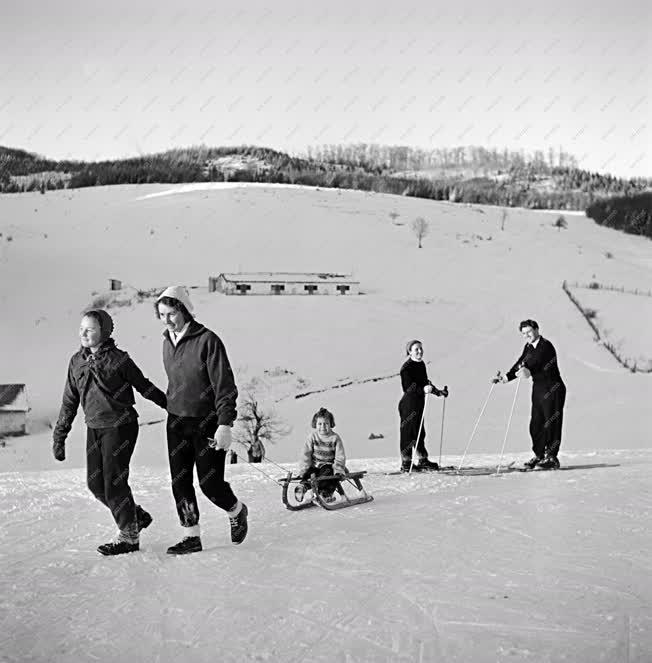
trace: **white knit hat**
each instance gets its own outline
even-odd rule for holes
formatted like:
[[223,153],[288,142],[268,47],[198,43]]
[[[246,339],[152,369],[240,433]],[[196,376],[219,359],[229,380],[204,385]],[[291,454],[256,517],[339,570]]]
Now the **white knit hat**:
[[190,300],[190,297],[188,291],[185,286],[177,285],[175,286],[171,286],[167,288],[161,293],[157,299],[157,304],[162,298],[167,297],[174,298],[183,304],[187,310],[192,316],[194,308]]

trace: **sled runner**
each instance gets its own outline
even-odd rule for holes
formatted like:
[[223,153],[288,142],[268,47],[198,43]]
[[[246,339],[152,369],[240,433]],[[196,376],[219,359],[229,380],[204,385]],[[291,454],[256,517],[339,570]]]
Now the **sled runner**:
[[[291,470],[287,475],[279,480],[283,487],[282,494],[282,499],[287,509],[295,511],[318,505],[328,510],[335,510],[372,501],[374,497],[367,493],[361,483],[361,479],[366,473],[365,471],[355,472],[340,476],[326,476],[318,477],[314,475],[308,480],[314,497],[302,501],[297,501],[292,493],[293,500],[289,496],[291,484],[298,485],[302,480],[300,476],[292,476]],[[337,480],[337,485],[335,489],[338,498],[331,502],[320,494],[319,487],[319,482]],[[355,487],[358,493],[356,497],[349,497],[344,490],[343,485],[346,482]]]

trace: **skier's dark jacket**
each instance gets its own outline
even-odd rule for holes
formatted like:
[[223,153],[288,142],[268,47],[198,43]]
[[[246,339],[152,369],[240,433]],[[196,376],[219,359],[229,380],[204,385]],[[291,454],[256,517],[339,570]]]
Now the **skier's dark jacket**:
[[80,403],[84,412],[86,425],[91,428],[113,428],[138,419],[138,415],[133,406],[135,402],[133,391],[133,387],[144,397],[165,409],[166,405],[166,395],[147,379],[126,352],[117,348],[113,339],[107,339],[94,354],[87,348],[82,348],[72,356],[69,365],[61,409],[53,434],[54,442],[63,442],[69,433]]
[[404,394],[401,401],[415,401],[422,406],[425,399],[424,387],[429,385],[435,388],[431,381],[428,379],[425,362],[421,361],[414,361],[409,357],[401,367],[400,371],[401,383]]
[[526,344],[520,357],[506,374],[509,381],[515,380],[517,371],[521,366],[525,366],[530,371],[533,381],[533,386],[550,387],[557,384],[563,384],[557,363],[557,358],[555,349],[552,343],[540,335],[539,341],[536,347]]
[[168,330],[164,331],[163,360],[169,382],[167,390],[167,409],[170,414],[185,417],[205,418],[212,415],[216,417],[218,425],[232,425],[237,416],[236,403],[238,393],[233,374],[223,343],[217,335],[193,319],[189,324],[188,328],[175,347],[170,338]]

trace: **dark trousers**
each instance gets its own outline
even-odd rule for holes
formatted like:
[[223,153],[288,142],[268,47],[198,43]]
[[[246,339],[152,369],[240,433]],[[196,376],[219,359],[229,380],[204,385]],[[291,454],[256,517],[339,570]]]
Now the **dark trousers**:
[[548,455],[556,458],[561,444],[563,413],[566,395],[566,387],[561,381],[550,385],[533,385],[532,394],[532,406],[529,430],[532,441],[532,450],[536,456],[541,457]]
[[87,428],[87,486],[97,499],[109,508],[120,531],[131,532],[136,526],[136,511],[131,489],[128,483],[130,460],[134,450],[139,431],[138,422],[134,421],[114,428]]
[[[324,464],[317,468],[317,467],[312,466],[301,475],[302,481],[307,487],[311,487],[309,482],[311,475],[315,474],[318,477],[329,476],[333,474],[333,464]],[[330,495],[335,491],[339,482],[336,479],[331,481],[319,481],[317,485],[320,493]]]
[[[400,427],[400,450],[402,462],[406,464],[411,462],[412,452],[416,441],[416,455],[418,460],[424,460],[428,458],[428,452],[425,446],[426,433],[424,424],[419,435],[419,429],[425,405],[424,399],[404,396],[399,403]],[[418,442],[416,437],[419,436]]]
[[237,503],[237,499],[232,490],[229,483],[224,481],[226,451],[216,450],[208,446],[209,440],[214,435],[217,425],[214,418],[209,420],[191,417],[181,417],[169,414],[167,421],[167,432],[168,454],[173,493],[180,522],[183,527],[195,526],[199,521],[199,512],[193,482],[193,472],[196,465],[200,488],[209,500],[224,510],[231,510]]

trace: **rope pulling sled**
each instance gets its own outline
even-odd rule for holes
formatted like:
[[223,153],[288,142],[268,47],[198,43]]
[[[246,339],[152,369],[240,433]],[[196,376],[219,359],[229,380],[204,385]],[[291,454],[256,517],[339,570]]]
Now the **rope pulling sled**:
[[[336,510],[373,501],[373,496],[366,492],[361,480],[367,471],[349,472],[343,475],[332,475],[317,477],[313,474],[308,481],[313,494],[312,500],[303,501],[291,500],[288,495],[290,484],[303,481],[301,476],[292,476],[291,470],[283,477],[276,479],[255,464],[231,449],[235,455],[272,481],[282,486],[282,500],[288,510],[295,511],[318,505],[327,510]],[[338,481],[334,491],[340,496],[336,501],[329,502],[320,494],[319,483],[324,481]],[[348,483],[357,490],[357,496],[350,497],[343,488],[343,483]],[[285,472],[286,468],[273,461],[265,455],[264,460]]]

